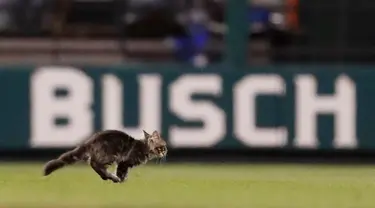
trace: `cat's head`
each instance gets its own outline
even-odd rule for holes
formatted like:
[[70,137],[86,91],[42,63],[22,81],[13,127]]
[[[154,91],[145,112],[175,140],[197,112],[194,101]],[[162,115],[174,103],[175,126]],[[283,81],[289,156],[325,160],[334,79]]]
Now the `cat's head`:
[[152,134],[147,133],[145,130],[143,130],[145,142],[146,142],[150,150],[150,153],[154,156],[158,158],[162,158],[166,157],[168,149],[167,148],[167,144],[165,140],[164,140],[159,132],[155,130]]

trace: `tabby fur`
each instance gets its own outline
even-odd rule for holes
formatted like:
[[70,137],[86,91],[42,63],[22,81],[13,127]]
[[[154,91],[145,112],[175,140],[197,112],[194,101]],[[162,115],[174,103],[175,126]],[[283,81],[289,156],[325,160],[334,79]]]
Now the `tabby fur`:
[[[167,144],[158,131],[154,131],[151,135],[143,130],[144,138],[139,140],[121,131],[115,130],[105,130],[96,133],[87,140],[72,150],[64,153],[57,158],[47,162],[44,168],[44,176],[46,176],[57,170],[80,161],[87,162],[98,175],[104,180],[110,180],[116,183],[124,182],[128,176],[129,169],[146,163],[150,160],[155,159],[161,160],[167,156]],[[106,169],[113,164],[117,165],[115,173],[111,173]]]

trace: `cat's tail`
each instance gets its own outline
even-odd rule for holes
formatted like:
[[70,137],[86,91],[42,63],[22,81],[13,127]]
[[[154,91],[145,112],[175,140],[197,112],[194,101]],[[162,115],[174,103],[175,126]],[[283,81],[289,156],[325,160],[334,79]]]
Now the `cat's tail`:
[[78,161],[81,160],[84,154],[85,149],[83,146],[79,146],[79,147],[64,153],[57,158],[58,159],[54,159],[46,163],[46,166],[45,164],[43,175],[46,176],[59,169],[63,168],[64,166],[73,164]]

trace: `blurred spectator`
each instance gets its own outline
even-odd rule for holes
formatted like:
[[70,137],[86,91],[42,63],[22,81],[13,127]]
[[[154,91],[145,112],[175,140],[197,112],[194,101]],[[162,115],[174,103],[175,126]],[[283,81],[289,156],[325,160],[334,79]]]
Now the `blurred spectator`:
[[177,36],[173,38],[174,42],[174,46],[177,60],[190,63],[196,66],[202,67],[208,64],[208,58],[204,51],[208,41],[209,41],[209,32],[206,26],[208,18],[206,13],[200,9],[192,9],[186,14],[185,26],[187,31],[187,35]]
[[0,0],[0,31],[4,31],[10,27],[12,23],[11,18],[10,8],[11,4],[14,1],[10,0]]
[[22,31],[22,33],[29,35],[36,35],[41,33],[42,19],[43,11],[43,7],[45,4],[46,0],[13,0],[11,5],[12,17],[13,23],[17,30]]

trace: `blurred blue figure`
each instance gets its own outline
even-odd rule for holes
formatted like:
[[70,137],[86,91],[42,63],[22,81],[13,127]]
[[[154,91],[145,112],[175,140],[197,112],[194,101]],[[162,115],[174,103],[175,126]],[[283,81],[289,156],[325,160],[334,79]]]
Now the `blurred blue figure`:
[[269,28],[270,18],[271,12],[266,8],[258,6],[253,6],[248,8],[247,19],[249,23],[251,26],[251,33],[258,33],[267,31]]
[[[207,45],[210,38],[209,31],[206,25],[208,19],[206,13],[201,10],[192,10],[186,23],[185,29],[186,29],[188,35],[184,36],[174,37],[173,42],[174,40],[175,53],[177,60],[195,65],[203,65],[207,64],[208,60],[203,59],[208,59],[204,53],[204,50]],[[248,12],[247,19],[252,26],[252,30],[256,33],[261,32],[265,32],[268,28],[270,17],[270,11],[266,8],[253,6],[248,8]],[[198,62],[202,61],[202,63]]]
[[205,65],[206,60],[202,60],[202,64],[194,63],[197,58],[206,59],[204,54],[204,50],[209,40],[209,32],[206,26],[206,19],[207,21],[206,15],[204,11],[198,10],[192,10],[189,15],[186,24],[185,28],[188,34],[184,36],[175,37],[174,40],[175,54],[177,59],[180,61],[193,64],[194,65],[198,64],[199,65]]

